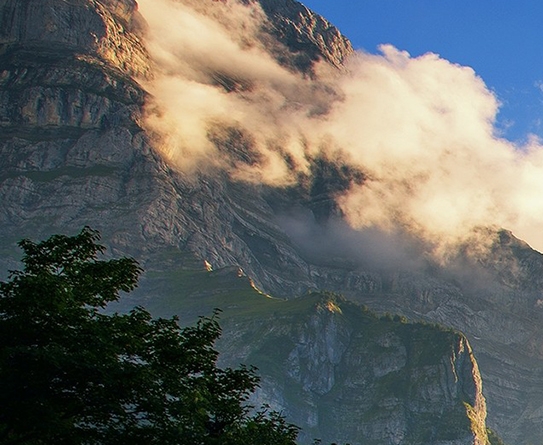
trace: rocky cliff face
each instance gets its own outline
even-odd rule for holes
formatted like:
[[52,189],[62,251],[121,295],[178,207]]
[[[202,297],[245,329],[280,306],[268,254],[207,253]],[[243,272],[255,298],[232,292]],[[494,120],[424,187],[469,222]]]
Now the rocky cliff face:
[[138,125],[138,117],[145,95],[132,76],[148,73],[148,63],[142,43],[131,30],[135,2],[37,1],[1,1],[0,6],[1,29],[0,34],[0,151],[2,155],[2,223],[5,239],[10,240],[18,231],[46,233],[64,226],[74,227],[87,218],[90,224],[114,216],[120,217],[131,205],[127,202],[145,191],[138,185],[129,186],[130,169],[147,168],[135,160],[153,156],[142,141],[142,134]]
[[292,66],[304,71],[311,70],[313,63],[319,60],[324,59],[339,69],[345,60],[353,51],[351,44],[334,26],[321,16],[315,14],[299,2],[292,0],[261,0],[260,4],[270,19],[270,33],[288,48]]
[[[52,233],[77,231],[86,224],[100,230],[115,254],[130,254],[141,260],[145,269],[167,281],[195,258],[208,261],[216,267],[241,266],[260,289],[289,298],[311,289],[337,290],[377,310],[404,314],[411,318],[435,321],[463,330],[471,340],[479,357],[488,400],[490,425],[518,444],[543,439],[542,405],[541,296],[542,257],[503,231],[489,257],[466,264],[461,257],[454,268],[445,270],[432,263],[418,269],[377,267],[370,258],[336,252],[323,256],[301,244],[284,218],[285,210],[298,209],[324,230],[340,215],[333,201],[334,192],[353,180],[362,181],[361,173],[339,169],[324,160],[316,160],[303,184],[287,189],[234,182],[224,174],[185,176],[169,165],[154,149],[150,135],[142,128],[142,107],[149,97],[139,81],[154,74],[143,40],[144,25],[133,0],[0,0],[0,246],[4,271],[15,267],[16,241],[22,237],[42,238]],[[315,426],[315,419],[338,424],[342,414],[334,403],[356,404],[358,396],[348,389],[359,387],[368,375],[372,378],[371,400],[377,403],[378,381],[402,374],[405,383],[434,408],[458,414],[460,399],[472,406],[477,420],[484,411],[476,391],[468,389],[468,375],[476,375],[468,345],[459,337],[452,338],[451,350],[441,351],[437,362],[427,369],[407,352],[416,347],[415,337],[374,337],[370,346],[381,352],[374,359],[360,349],[363,341],[348,323],[325,308],[303,323],[287,328],[291,346],[286,356],[288,379],[307,400],[294,417]],[[352,49],[348,41],[326,21],[293,0],[261,1],[261,5],[270,22],[263,35],[273,57],[290,69],[301,71],[310,78],[316,59],[339,68]],[[416,436],[411,424],[426,417],[423,406],[391,391],[378,412],[393,416],[360,419],[360,435],[387,443],[404,443]],[[268,387],[267,397],[283,397],[280,383]],[[315,397],[334,407],[317,414]],[[359,371],[356,362],[361,353],[366,358]],[[426,380],[434,382],[428,386],[414,384]],[[172,288],[165,301],[177,294]],[[350,375],[337,370],[344,365]],[[443,407],[435,402],[443,396]],[[372,432],[372,424],[382,426]]]
[[133,32],[137,27],[136,2],[131,0],[110,0],[86,2],[70,0],[59,6],[58,2],[46,0],[41,2],[29,1],[11,1],[7,0],[2,2],[2,29],[0,33],[0,41],[4,50],[26,48],[45,58],[56,53],[59,59],[63,56],[76,55],[96,58],[128,76],[137,76],[146,74],[149,68],[146,53],[140,40]]
[[[311,295],[295,303],[284,302],[285,310],[280,316],[245,319],[238,317],[226,324],[227,334],[221,346],[230,365],[241,361],[255,363],[264,379],[256,398],[256,403],[267,402],[303,427],[301,440],[306,443],[317,437],[326,442],[361,444],[487,444],[485,399],[482,394],[481,377],[470,346],[463,335],[427,325],[407,324],[399,319],[379,318],[338,297]],[[287,310],[290,305],[298,305],[296,310]]]

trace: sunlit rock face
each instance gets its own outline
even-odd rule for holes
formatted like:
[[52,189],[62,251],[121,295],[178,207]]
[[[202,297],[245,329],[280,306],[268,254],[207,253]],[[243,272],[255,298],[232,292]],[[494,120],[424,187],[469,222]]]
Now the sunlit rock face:
[[[405,314],[411,319],[433,321],[462,330],[474,347],[485,383],[489,424],[513,443],[535,443],[543,441],[543,405],[542,296],[543,261],[540,255],[505,231],[496,235],[494,247],[485,258],[470,259],[460,256],[449,268],[426,259],[416,241],[376,234],[377,243],[361,242],[344,221],[335,197],[352,184],[364,184],[364,172],[338,165],[332,159],[315,159],[295,184],[279,187],[237,181],[223,171],[183,173],[168,163],[156,148],[155,135],[147,131],[143,121],[150,95],[143,85],[157,73],[146,48],[146,26],[133,0],[0,0],[0,244],[2,272],[18,267],[16,241],[23,237],[39,239],[53,233],[75,233],[86,225],[99,229],[114,254],[133,254],[151,274],[168,272],[192,264],[192,259],[207,260],[215,268],[239,265],[262,291],[289,298],[314,289],[336,290],[379,311]],[[394,336],[379,339],[387,353],[376,359],[349,349],[354,338],[349,326],[320,316],[291,332],[293,346],[286,358],[285,371],[310,399],[293,419],[308,427],[317,423],[316,397],[333,405],[329,421],[340,425],[340,404],[355,404],[362,395],[347,388],[360,386],[365,374],[384,378],[399,374],[410,380],[429,379],[436,385],[421,386],[410,400],[389,397],[375,422],[359,420],[362,433],[386,443],[406,443],[410,415],[425,408],[418,397],[441,410],[439,399],[446,405],[454,392],[468,391],[470,373],[479,389],[468,345],[456,337],[439,364],[430,369],[409,368],[408,345]],[[258,1],[268,21],[262,26],[261,43],[268,45],[270,55],[287,69],[311,80],[320,60],[331,70],[339,70],[352,51],[350,43],[331,25],[296,1]],[[216,140],[217,147],[249,165],[252,161],[251,141],[238,135]],[[266,387],[266,397],[284,399],[283,388],[275,382]],[[481,419],[483,411],[477,388],[467,399]],[[220,78],[225,91],[236,91],[236,80]],[[359,354],[365,355],[364,366],[355,370]],[[341,397],[334,399],[334,387],[341,388]],[[159,291],[146,299],[163,297]],[[389,407],[393,417],[383,416]]]
[[0,38],[2,65],[1,80],[0,119],[4,138],[9,135],[41,132],[58,135],[81,135],[85,130],[103,129],[109,125],[117,125],[122,120],[125,126],[135,119],[133,115],[143,103],[143,92],[134,81],[134,76],[145,76],[150,70],[145,50],[139,38],[132,32],[130,23],[135,6],[132,2],[113,2],[111,6],[97,2],[92,5],[83,1],[59,2],[47,1],[3,1],[2,8]]
[[44,58],[56,53],[58,58],[67,58],[71,52],[83,56],[95,56],[110,64],[127,75],[144,75],[148,70],[148,62],[145,50],[137,36],[132,32],[137,26],[136,3],[131,0],[110,0],[89,2],[80,0],[72,0],[59,3],[53,0],[35,1],[4,0],[2,4],[2,28],[0,32],[0,41],[5,52],[12,46],[33,50]]

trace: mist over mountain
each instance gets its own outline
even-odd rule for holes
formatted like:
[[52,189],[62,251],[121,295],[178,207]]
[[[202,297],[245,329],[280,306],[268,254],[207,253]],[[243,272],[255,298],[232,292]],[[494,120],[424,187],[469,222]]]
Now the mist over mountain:
[[[265,376],[260,397],[283,409],[310,431],[330,440],[384,443],[486,443],[486,424],[513,443],[526,444],[543,440],[542,255],[530,247],[543,248],[539,226],[541,222],[542,150],[537,140],[520,148],[500,138],[493,124],[500,104],[475,72],[429,54],[416,58],[387,45],[379,56],[356,52],[332,24],[295,1],[133,0],[0,0],[0,241],[2,271],[17,268],[16,240],[77,231],[85,224],[99,230],[114,254],[133,255],[146,269],[139,293],[126,299],[125,307],[142,302],[162,314],[180,313],[187,321],[219,305],[227,309],[224,349],[231,361],[256,359]],[[375,311],[401,314],[413,321],[437,323],[463,332],[448,335],[436,328],[370,317],[351,302],[362,303]],[[311,299],[306,292],[341,292],[349,301]],[[353,409],[343,430],[322,436],[345,415],[343,405]],[[454,416],[453,426],[434,422],[444,411]],[[288,299],[282,307],[262,294]],[[432,338],[439,338],[439,354],[432,355]]]
[[[542,151],[536,140],[525,147],[517,147],[500,137],[494,125],[500,103],[472,69],[453,64],[431,53],[415,58],[390,46],[383,46],[378,56],[353,51],[346,45],[333,60],[319,60],[308,66],[299,67],[285,55],[290,49],[270,45],[269,30],[275,26],[259,3],[206,2],[195,5],[190,2],[142,1],[139,8],[149,24],[147,39],[151,56],[158,66],[155,78],[145,86],[153,95],[159,118],[151,112],[146,121],[150,128],[164,135],[163,148],[168,158],[186,171],[196,168],[222,167],[233,179],[279,186],[296,183],[300,174],[307,174],[313,159],[323,157],[362,171],[365,179],[362,183],[353,183],[334,198],[353,227],[403,228],[432,243],[436,255],[442,255],[470,237],[473,231],[481,227],[505,227],[535,246],[543,246],[539,233],[542,212],[539,198],[541,190]],[[251,144],[251,155],[244,160],[218,150],[212,140],[228,140],[228,129],[240,131]],[[340,60],[341,69],[333,69]]]

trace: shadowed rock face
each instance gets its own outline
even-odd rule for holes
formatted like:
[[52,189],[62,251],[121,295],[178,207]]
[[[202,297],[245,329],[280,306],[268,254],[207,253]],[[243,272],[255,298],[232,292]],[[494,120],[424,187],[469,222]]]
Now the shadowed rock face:
[[[0,242],[2,271],[17,268],[15,242],[23,237],[42,238],[53,233],[74,233],[86,224],[101,231],[113,253],[134,255],[150,273],[178,268],[190,256],[207,260],[215,267],[241,266],[259,288],[279,296],[291,297],[313,289],[336,290],[379,311],[402,313],[411,318],[435,321],[464,331],[474,346],[485,382],[490,424],[514,443],[540,442],[543,438],[543,350],[541,284],[543,257],[505,231],[498,234],[489,256],[471,262],[461,257],[450,270],[426,263],[416,268],[403,266],[417,256],[417,246],[410,246],[409,256],[395,255],[393,267],[381,267],[390,261],[374,247],[345,238],[337,239],[331,227],[342,218],[332,198],[352,181],[363,183],[363,173],[343,170],[325,160],[315,160],[311,175],[290,189],[274,189],[231,182],[224,174],[188,178],[174,170],[153,150],[152,142],[140,124],[146,93],[137,80],[153,74],[141,35],[144,26],[132,0],[0,0]],[[272,54],[286,66],[311,74],[312,63],[320,59],[338,68],[352,51],[350,43],[328,22],[293,0],[260,0],[270,22],[267,36]],[[297,366],[309,357],[317,361],[301,373],[297,385],[323,398],[338,381],[347,389],[350,376],[338,373],[338,363],[348,365],[354,356],[343,346],[340,325],[331,324],[324,332],[333,332],[338,343],[333,343],[328,361],[318,361],[308,343],[321,350],[328,340],[307,334],[306,347],[301,342],[302,331],[294,335],[290,373],[295,380]],[[337,246],[351,245],[351,251],[308,248],[285,221],[285,214],[295,210],[314,226],[319,246],[329,239]],[[404,345],[392,339],[390,369],[400,366]],[[397,406],[390,402],[399,426],[408,419]],[[390,251],[399,250],[397,243],[384,240]],[[340,399],[345,404],[351,393],[345,389]],[[387,371],[387,360],[374,367]]]
[[271,21],[270,31],[277,39],[287,47],[293,60],[292,64],[303,71],[310,70],[314,62],[324,59],[336,67],[341,67],[346,58],[354,51],[351,44],[335,27],[322,17],[315,14],[299,2],[292,0],[261,0],[260,4]]
[[471,349],[465,337],[452,331],[444,331],[428,325],[407,324],[391,319],[379,319],[358,307],[336,297],[309,296],[302,298],[313,302],[304,312],[287,312],[281,317],[239,318],[225,324],[226,330],[221,346],[229,366],[243,361],[256,364],[264,380],[254,399],[256,403],[266,402],[304,427],[301,438],[304,443],[318,436],[326,443],[332,442],[358,444],[486,444],[486,404],[482,394],[481,377]]

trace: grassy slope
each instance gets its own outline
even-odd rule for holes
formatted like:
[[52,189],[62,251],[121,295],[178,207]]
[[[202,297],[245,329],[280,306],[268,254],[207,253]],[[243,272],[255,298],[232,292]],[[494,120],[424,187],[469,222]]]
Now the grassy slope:
[[[326,293],[314,293],[288,300],[276,299],[259,292],[252,284],[251,280],[234,267],[215,271],[208,271],[203,264],[189,256],[171,252],[170,264],[174,265],[168,272],[150,271],[145,274],[142,285],[147,296],[139,301],[155,315],[163,316],[178,315],[183,324],[190,324],[202,315],[210,315],[215,307],[222,309],[221,320],[230,347],[245,349],[238,357],[247,363],[258,367],[261,374],[277,381],[287,390],[286,400],[294,406],[308,395],[300,385],[285,375],[284,365],[295,345],[294,332],[304,326],[319,307],[336,307],[343,321],[353,333],[353,347],[366,349],[368,357],[377,356],[382,352],[376,339],[391,332],[407,345],[409,359],[404,370],[386,375],[374,382],[371,391],[371,396],[378,400],[392,397],[408,399],[414,383],[402,372],[435,365],[449,352],[460,334],[436,325],[406,323],[405,319],[388,315],[378,316],[359,305],[347,301],[341,297]],[[459,426],[466,425],[466,417],[457,412],[458,416],[441,419],[439,426],[431,415],[425,420],[424,416],[417,418],[434,431],[440,430],[439,438],[443,440],[456,434]],[[321,397],[323,409],[345,396],[345,388],[337,384],[328,395]],[[364,412],[368,421],[374,415],[377,419],[384,414],[377,409]],[[413,441],[425,439],[422,427],[420,436],[412,437]],[[357,401],[345,400],[346,406]]]

